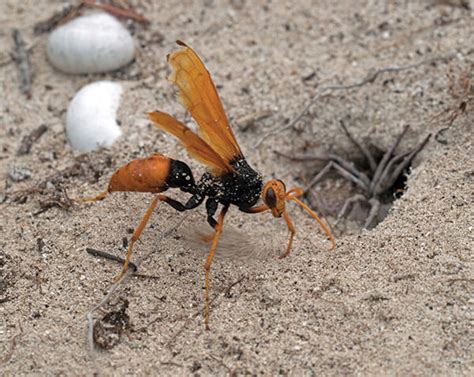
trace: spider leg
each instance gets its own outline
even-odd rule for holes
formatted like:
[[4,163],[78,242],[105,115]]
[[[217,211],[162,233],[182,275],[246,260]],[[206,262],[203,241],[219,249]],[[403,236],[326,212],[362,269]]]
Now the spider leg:
[[394,170],[388,179],[382,176],[380,180],[376,184],[374,188],[374,194],[378,195],[386,190],[393,185],[400,175],[410,164],[419,152],[422,150],[429,140],[432,134],[428,134],[422,142],[411,151],[407,153],[398,156],[393,159],[394,163],[398,162],[399,160],[404,159]]
[[[359,172],[359,177],[358,177],[352,173],[355,168],[349,170],[345,167],[347,166],[342,166],[336,163],[333,164],[334,168],[345,178],[350,181],[351,181],[361,188],[365,193],[368,192],[369,186],[369,181],[365,174]],[[360,178],[364,177],[364,179]]]
[[325,174],[327,174],[334,165],[334,162],[330,161],[316,176],[312,178],[310,182],[308,183],[304,189],[304,192],[306,192],[312,189],[314,185],[316,185],[322,178]]
[[373,177],[370,187],[370,191],[373,192],[375,186],[380,179],[380,177],[384,171],[386,166],[398,145],[408,130],[409,126],[407,125],[406,125],[403,130],[402,132],[397,138],[395,142],[392,146],[384,155],[382,159],[379,163]]
[[361,194],[356,194],[346,200],[343,206],[343,207],[339,213],[337,218],[334,224],[336,226],[342,219],[346,217],[348,213],[352,208],[354,204],[360,201],[366,201],[366,198]]
[[367,218],[365,223],[363,227],[363,229],[369,229],[373,228],[371,226],[374,221],[377,217],[379,212],[380,206],[380,202],[375,196],[368,201],[371,207]]
[[340,124],[341,128],[343,129],[346,135],[353,144],[360,150],[367,160],[369,164],[370,170],[374,173],[377,167],[376,161],[368,149],[362,144],[357,141],[348,130],[345,125],[343,121],[341,119]]
[[[378,195],[382,193],[387,190],[391,186],[386,184],[388,176],[392,177],[394,171],[393,166],[401,161],[410,154],[410,152],[406,152],[393,157],[390,159],[385,168],[379,177],[377,182],[374,181],[372,184],[373,188],[371,192],[373,195]],[[389,174],[392,173],[392,175]]]

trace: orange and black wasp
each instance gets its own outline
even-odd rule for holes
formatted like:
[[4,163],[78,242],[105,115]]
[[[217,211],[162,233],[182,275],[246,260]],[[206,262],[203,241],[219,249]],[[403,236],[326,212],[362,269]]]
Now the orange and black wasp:
[[[288,191],[282,180],[272,179],[264,184],[261,176],[247,162],[237,142],[211,77],[204,64],[194,50],[181,41],[176,41],[182,48],[166,57],[173,70],[170,80],[178,86],[180,100],[199,126],[199,135],[169,114],[157,111],[147,114],[157,127],[175,136],[182,144],[193,158],[207,166],[209,170],[196,182],[190,167],[185,162],[173,159],[158,153],[146,158],[134,160],[117,170],[111,178],[107,190],[95,197],[83,201],[96,201],[104,199],[109,193],[123,191],[157,193],[140,223],[133,233],[120,277],[127,271],[133,248],[159,201],[165,202],[178,211],[186,211],[196,208],[205,201],[207,221],[214,230],[211,247],[205,265],[205,323],[208,330],[209,316],[209,274],[223,226],[225,216],[231,204],[246,213],[259,213],[269,210],[274,217],[283,217],[290,233],[287,247],[281,258],[286,257],[290,252],[293,239],[296,232],[294,225],[286,209],[286,202],[291,200],[303,207],[321,226],[335,247],[335,241],[329,229],[308,206],[298,199],[303,193],[302,188],[294,188]],[[161,194],[171,188],[177,188],[191,195],[186,203],[182,203],[163,194]],[[215,215],[220,205],[222,207],[216,219]],[[256,205],[260,198],[264,200],[262,204]]]

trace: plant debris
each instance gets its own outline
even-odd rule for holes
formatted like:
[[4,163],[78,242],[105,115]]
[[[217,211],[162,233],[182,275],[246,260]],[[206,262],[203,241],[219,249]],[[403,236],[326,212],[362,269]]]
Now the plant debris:
[[80,14],[81,9],[82,9],[84,5],[82,2],[77,5],[68,5],[61,10],[55,13],[49,18],[47,20],[36,23],[34,27],[34,34],[37,35],[49,32],[58,26],[76,17]]
[[47,127],[45,124],[41,124],[38,128],[34,130],[28,135],[24,137],[23,138],[21,142],[20,146],[17,152],[17,155],[25,155],[29,153],[33,144],[47,131]]
[[109,350],[115,347],[120,341],[122,334],[131,327],[129,315],[126,313],[129,303],[127,299],[121,298],[118,305],[118,309],[110,311],[107,313],[100,319],[95,322],[93,329],[93,339],[95,345],[102,349]]
[[131,19],[138,22],[145,24],[149,24],[151,22],[147,18],[139,14],[133,10],[129,8],[128,9],[114,4],[113,5],[113,1],[108,3],[106,2],[101,2],[94,0],[83,0],[83,4],[90,7],[98,8],[111,14],[117,17]]
[[8,176],[12,181],[16,182],[20,182],[28,179],[32,176],[32,172],[30,169],[20,166],[15,166],[9,171]]

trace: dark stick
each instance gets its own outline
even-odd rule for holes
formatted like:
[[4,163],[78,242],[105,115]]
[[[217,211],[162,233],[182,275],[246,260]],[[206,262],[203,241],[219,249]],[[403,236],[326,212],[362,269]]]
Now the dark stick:
[[29,58],[29,53],[25,43],[21,37],[20,33],[18,29],[13,29],[12,34],[15,46],[14,54],[14,59],[17,64],[19,70],[20,78],[20,91],[27,96],[28,99],[31,98],[31,91],[33,78],[33,74],[30,63]]
[[33,144],[47,131],[47,127],[44,123],[36,129],[32,131],[29,135],[25,136],[22,140],[19,148],[17,152],[17,155],[24,155],[29,153]]
[[[121,258],[107,252],[102,251],[91,248],[86,248],[87,253],[93,256],[103,258],[123,264],[125,260]],[[129,268],[133,269],[134,273],[135,272],[137,271],[137,267],[133,262],[129,262]]]

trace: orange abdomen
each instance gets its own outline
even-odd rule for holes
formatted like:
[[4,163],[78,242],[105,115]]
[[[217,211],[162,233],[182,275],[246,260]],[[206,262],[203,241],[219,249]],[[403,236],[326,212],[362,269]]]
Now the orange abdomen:
[[150,157],[134,160],[117,170],[113,175],[109,183],[108,192],[124,191],[147,192],[154,193],[162,192],[168,189],[167,179],[170,173],[171,159],[157,153]]

